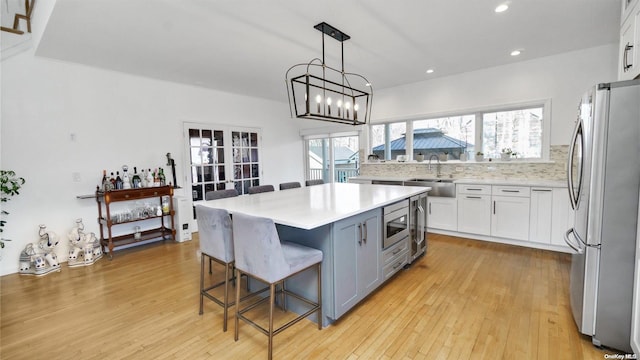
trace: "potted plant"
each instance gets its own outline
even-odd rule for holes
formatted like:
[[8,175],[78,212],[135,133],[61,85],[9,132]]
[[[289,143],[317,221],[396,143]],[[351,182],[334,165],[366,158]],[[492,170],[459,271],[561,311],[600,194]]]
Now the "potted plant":
[[509,148],[503,148],[501,152],[501,160],[505,161],[509,161],[512,155],[513,151]]
[[423,162],[424,160],[424,154],[422,152],[418,152],[415,156],[416,161],[419,162]]
[[479,151],[478,151],[475,156],[475,160],[476,162],[480,162],[484,160],[484,156],[483,152]]
[[[19,190],[25,182],[24,178],[16,176],[15,172],[10,170],[0,170],[0,191],[1,195],[0,200],[3,203],[9,201],[11,197],[19,194]],[[0,219],[0,233],[4,232],[4,227],[7,221]],[[4,248],[4,241],[11,241],[8,239],[0,238],[0,248]],[[3,216],[10,214],[3,209],[0,214]]]

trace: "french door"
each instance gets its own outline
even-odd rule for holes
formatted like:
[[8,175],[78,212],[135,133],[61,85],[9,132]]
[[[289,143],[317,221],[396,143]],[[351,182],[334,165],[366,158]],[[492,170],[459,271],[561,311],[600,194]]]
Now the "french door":
[[250,186],[260,185],[261,170],[259,160],[261,136],[259,129],[241,128],[204,124],[184,123],[185,142],[189,159],[187,178],[188,184],[191,188],[193,201],[204,200],[207,192],[225,189],[234,188],[241,194],[246,194]]

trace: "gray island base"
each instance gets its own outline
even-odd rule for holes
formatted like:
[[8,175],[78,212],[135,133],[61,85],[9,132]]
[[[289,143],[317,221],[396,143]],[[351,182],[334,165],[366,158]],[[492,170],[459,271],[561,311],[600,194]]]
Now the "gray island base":
[[[207,201],[196,202],[206,206],[225,209],[232,214],[237,212],[274,219],[281,240],[293,242],[321,250],[323,254],[322,275],[323,327],[329,325],[362,300],[392,275],[384,272],[385,258],[383,251],[382,210],[384,206],[402,201],[407,201],[411,197],[431,190],[427,187],[396,186],[342,183],[333,183],[314,186]],[[316,274],[308,270],[287,281],[286,287],[314,300],[317,289]],[[287,302],[287,308],[298,313],[304,312],[304,307],[294,299]],[[410,244],[398,244],[398,249],[404,249]],[[309,318],[315,322],[315,315]],[[366,233],[363,237],[363,228]]]

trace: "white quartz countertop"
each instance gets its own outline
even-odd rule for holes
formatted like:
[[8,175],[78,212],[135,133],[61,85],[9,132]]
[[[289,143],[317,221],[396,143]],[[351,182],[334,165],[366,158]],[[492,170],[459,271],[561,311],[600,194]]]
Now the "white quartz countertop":
[[231,213],[238,212],[273,219],[275,223],[309,230],[405,199],[432,189],[428,187],[400,186],[341,183],[332,183],[264,193],[207,201],[198,201],[193,203],[216,208],[223,208]]
[[[525,186],[554,187],[567,188],[567,182],[558,180],[530,179],[472,179],[460,178],[453,181],[458,184],[474,184],[497,185],[510,185]],[[383,181],[407,181],[418,178],[435,179],[436,177],[427,175],[423,176],[392,176],[360,175],[360,176],[349,178],[353,179]],[[444,177],[441,179],[449,179]]]

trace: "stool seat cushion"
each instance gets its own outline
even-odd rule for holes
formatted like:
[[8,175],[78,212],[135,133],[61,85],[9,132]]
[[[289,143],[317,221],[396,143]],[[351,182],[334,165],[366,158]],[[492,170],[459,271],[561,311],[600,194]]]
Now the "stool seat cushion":
[[242,271],[271,283],[277,282],[301,270],[322,260],[322,251],[297,244],[285,242],[281,244],[273,219],[252,216],[240,213],[233,213],[233,231],[236,267]]
[[296,273],[310,266],[322,261],[323,257],[322,251],[297,244],[289,242],[282,242],[281,245],[285,260],[290,265],[290,273]]

